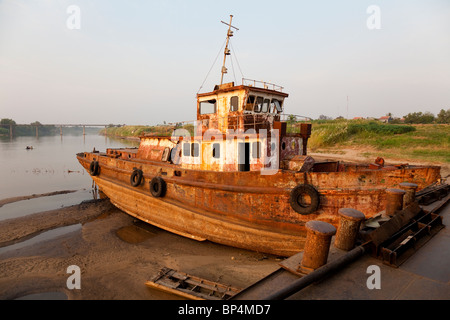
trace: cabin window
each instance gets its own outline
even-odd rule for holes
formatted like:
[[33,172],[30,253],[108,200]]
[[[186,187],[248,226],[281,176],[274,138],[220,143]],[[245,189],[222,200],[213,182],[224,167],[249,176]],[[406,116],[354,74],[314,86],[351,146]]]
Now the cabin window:
[[271,155],[274,155],[276,151],[276,144],[275,143],[271,143],[271,151],[270,149]]
[[184,143],[183,146],[183,156],[188,157],[191,155],[191,144],[189,143]]
[[230,111],[238,111],[239,109],[239,97],[237,96],[232,96],[230,100]]
[[220,144],[218,143],[214,143],[212,147],[212,154],[213,158],[219,159],[220,157]]
[[198,157],[199,155],[199,143],[184,143],[183,146],[183,156],[187,157],[191,156],[194,157]]
[[263,102],[261,111],[265,113],[267,113],[269,111],[270,99],[264,99],[264,102]]
[[253,142],[252,145],[252,157],[255,159],[259,159],[261,154],[261,142]]
[[191,146],[191,156],[194,157],[198,157],[199,155],[199,143],[192,143]]
[[254,104],[256,99],[255,100],[255,96],[251,95],[250,95],[247,100],[247,105],[246,103],[245,110],[248,111],[253,111]]
[[204,101],[200,102],[200,114],[209,114],[216,113],[216,100],[214,99],[212,100]]
[[278,100],[273,98],[270,104],[270,113],[280,113],[282,112],[282,108],[281,104],[283,104]]
[[257,113],[261,112],[263,103],[264,101],[263,97],[259,97],[259,95],[256,99],[256,102],[254,108],[254,112],[258,112]]

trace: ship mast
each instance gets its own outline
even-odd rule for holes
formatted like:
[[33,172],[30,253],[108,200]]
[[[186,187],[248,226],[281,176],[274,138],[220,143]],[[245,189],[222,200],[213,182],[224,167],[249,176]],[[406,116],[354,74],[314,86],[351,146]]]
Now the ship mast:
[[227,73],[227,68],[225,67],[226,57],[228,55],[230,55],[230,51],[228,48],[229,40],[233,35],[233,31],[230,29],[233,28],[239,31],[239,29],[231,25],[232,21],[233,15],[230,15],[230,22],[229,24],[223,21],[220,22],[224,23],[224,24],[229,26],[228,30],[227,35],[226,45],[224,51],[224,55],[223,64],[221,72],[221,86],[223,83],[223,78],[225,73]]

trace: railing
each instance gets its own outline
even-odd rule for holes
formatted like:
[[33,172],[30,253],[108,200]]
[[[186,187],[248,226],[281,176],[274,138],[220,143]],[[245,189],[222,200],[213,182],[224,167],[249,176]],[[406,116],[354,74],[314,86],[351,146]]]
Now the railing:
[[289,114],[280,114],[280,121],[285,122],[290,122],[288,121],[295,122],[308,122],[312,121],[312,118],[306,116]]
[[271,86],[271,90],[283,92],[281,91],[285,88],[284,87],[271,83],[267,82],[250,79],[244,78],[242,78],[242,84],[247,86],[260,87],[265,89],[269,89]]

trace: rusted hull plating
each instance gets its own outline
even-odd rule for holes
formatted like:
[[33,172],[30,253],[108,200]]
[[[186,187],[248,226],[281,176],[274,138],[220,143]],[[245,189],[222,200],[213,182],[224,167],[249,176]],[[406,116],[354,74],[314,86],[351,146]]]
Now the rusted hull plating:
[[[132,216],[171,232],[197,240],[208,240],[226,245],[283,256],[291,256],[304,248],[306,234],[305,223],[311,220],[320,220],[338,226],[338,212],[340,208],[351,208],[363,212],[367,219],[385,209],[386,194],[385,189],[397,187],[402,181],[418,184],[418,191],[440,179],[440,167],[404,166],[370,170],[369,166],[340,164],[337,172],[299,172],[287,170],[279,170],[275,175],[261,175],[259,171],[241,172],[222,172],[182,169],[177,165],[156,161],[140,160],[132,157],[125,159],[101,153],[82,153],[77,155],[78,160],[87,171],[92,173],[92,162],[98,162],[98,169],[92,177],[101,190],[109,197],[112,203]],[[293,209],[289,202],[291,190],[301,184],[313,185],[320,195],[320,204],[317,210],[310,214],[300,214]],[[150,181],[155,177],[164,179],[165,191],[163,195],[155,197],[152,193]],[[129,182],[134,170],[141,170],[143,180],[135,187]]]

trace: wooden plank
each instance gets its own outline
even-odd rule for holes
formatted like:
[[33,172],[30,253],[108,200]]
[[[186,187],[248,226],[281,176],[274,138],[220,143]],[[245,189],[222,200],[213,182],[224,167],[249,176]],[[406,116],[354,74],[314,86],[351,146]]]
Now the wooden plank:
[[205,300],[204,298],[191,294],[185,293],[187,292],[182,291],[172,288],[150,281],[145,282],[145,283],[148,287],[152,288],[179,296],[189,299],[194,300]]
[[188,299],[199,300],[225,300],[231,298],[242,290],[233,287],[191,275],[168,268],[164,266],[153,279],[144,283],[149,287],[171,293]]

